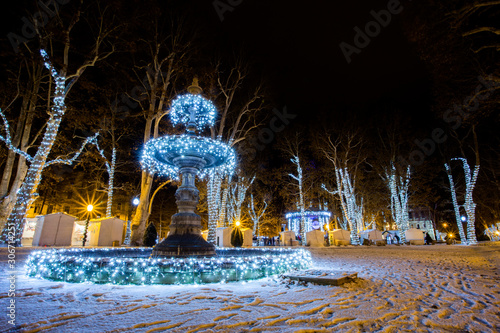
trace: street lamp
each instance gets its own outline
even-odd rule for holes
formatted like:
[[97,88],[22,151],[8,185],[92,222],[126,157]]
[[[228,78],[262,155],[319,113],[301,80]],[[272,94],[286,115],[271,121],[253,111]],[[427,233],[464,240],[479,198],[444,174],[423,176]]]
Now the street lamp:
[[240,221],[238,220],[236,221],[235,222],[235,226],[238,227],[240,226]]
[[139,198],[137,198],[137,197],[133,199],[132,202],[133,205],[136,206],[138,205],[140,201]]
[[466,222],[467,219],[466,216],[461,216],[461,220],[462,222]]
[[91,213],[93,209],[93,205],[91,204],[90,203],[87,207],[88,217],[85,224],[84,234],[82,243],[82,247],[84,247],[86,243],[87,238],[87,234],[90,220]]

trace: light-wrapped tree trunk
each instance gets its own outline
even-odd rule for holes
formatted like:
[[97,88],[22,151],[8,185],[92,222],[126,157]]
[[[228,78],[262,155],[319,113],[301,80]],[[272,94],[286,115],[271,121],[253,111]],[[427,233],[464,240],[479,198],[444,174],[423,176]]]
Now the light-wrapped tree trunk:
[[477,244],[477,240],[475,232],[475,209],[476,205],[473,199],[473,192],[479,172],[480,166],[476,164],[472,173],[469,165],[465,158],[455,158],[451,160],[458,160],[462,162],[463,170],[464,170],[466,187],[465,198],[463,206],[467,216],[467,238],[464,231],[459,208],[460,206],[457,199],[456,190],[450,165],[446,162],[445,167],[447,172],[450,185],[450,190],[456,219],[462,243],[472,245]]
[[394,164],[392,164],[390,171],[386,171],[386,181],[391,194],[391,209],[392,217],[398,229],[400,237],[400,241],[405,244],[406,238],[405,233],[409,226],[408,201],[408,191],[411,174],[410,171],[410,166],[407,166],[406,172],[404,176],[398,176]]
[[260,220],[265,213],[266,209],[267,209],[268,203],[266,200],[263,200],[263,205],[259,206],[261,207],[255,205],[254,200],[253,194],[251,194],[249,205],[249,214],[251,219],[253,223],[253,232],[254,236],[259,237],[259,224]]

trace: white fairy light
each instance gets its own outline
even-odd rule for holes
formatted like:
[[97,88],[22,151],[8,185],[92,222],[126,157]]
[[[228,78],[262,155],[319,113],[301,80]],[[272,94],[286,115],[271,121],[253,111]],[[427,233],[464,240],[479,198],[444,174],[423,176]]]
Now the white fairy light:
[[206,126],[213,126],[217,113],[216,108],[210,100],[206,99],[199,95],[191,94],[184,94],[186,95],[181,95],[172,101],[169,117],[174,126],[181,124],[187,124],[194,115],[197,130],[201,130]]
[[297,154],[290,159],[292,163],[296,165],[297,175],[289,174],[289,176],[297,181],[297,185],[299,189],[299,199],[297,203],[301,215],[299,231],[300,233],[300,239],[304,245],[306,241],[305,235],[306,237],[306,225],[305,208],[303,188],[303,171],[301,167],[299,155]]
[[293,231],[298,232],[300,222],[303,215],[305,219],[305,231],[307,232],[313,230],[313,226],[312,226],[311,222],[313,218],[317,218],[320,228],[323,232],[323,226],[328,223],[331,216],[331,212],[322,210],[314,211],[305,210],[303,213],[301,211],[293,212],[289,212],[285,214],[285,217],[288,222],[288,228]]
[[[247,190],[251,185],[255,179],[255,175],[249,182],[245,181],[245,177],[238,177],[238,180],[234,181],[236,182],[230,186],[230,194],[231,192],[230,201],[230,206],[229,204],[230,211],[230,215],[229,217],[230,221],[241,221],[242,217],[242,205],[246,197]],[[223,211],[223,205],[220,210]],[[221,219],[220,222],[224,222]]]
[[408,195],[408,191],[411,175],[410,166],[407,166],[406,172],[404,176],[397,176],[395,165],[391,163],[391,167],[390,171],[386,171],[386,179],[391,195],[391,211],[393,220],[398,228],[400,240],[401,243],[406,243],[406,237],[405,233],[409,228]]
[[463,229],[462,220],[459,210],[460,205],[458,203],[454,181],[450,166],[445,162],[445,168],[447,172],[450,185],[450,192],[451,192],[455,215],[461,239],[464,244],[468,243],[470,245],[478,244],[475,232],[475,211],[476,205],[473,199],[473,192],[477,179],[480,168],[480,165],[475,165],[472,174],[469,164],[465,158],[453,158],[452,161],[457,160],[462,162],[465,178],[466,187],[465,191],[464,209],[467,215],[467,237],[466,237]]
[[339,168],[335,165],[335,171],[337,187],[336,191],[329,190],[323,183],[322,186],[323,189],[332,195],[338,195],[341,203],[342,210],[347,221],[351,232],[351,244],[356,245],[360,244],[358,231],[359,229],[359,224],[362,223],[362,214],[363,210],[361,204],[357,204],[357,197],[355,193],[355,189],[351,181],[351,176],[350,176],[347,168]]
[[268,202],[265,198],[263,201],[263,205],[262,205],[256,209],[254,204],[254,200],[253,193],[251,193],[250,198],[250,200],[248,208],[249,208],[248,212],[253,223],[253,232],[254,236],[259,236],[259,223],[265,212],[268,206]]
[[204,170],[200,170],[199,177],[204,178],[209,172],[213,172],[224,175],[233,173],[237,163],[236,154],[233,148],[221,141],[205,137],[184,134],[180,135],[170,135],[148,141],[145,146],[142,155],[141,163],[143,167],[151,173],[156,173],[177,179],[179,175],[179,167],[174,164],[173,158],[183,156],[200,156],[208,162]]
[[7,146],[8,149],[22,156],[29,162],[33,161],[33,157],[26,152],[23,151],[19,149],[12,144],[9,125],[7,118],[6,118],[1,109],[0,110],[0,116],[2,119],[4,124],[5,136],[0,135],[0,140],[4,142]]
[[114,176],[116,164],[116,152],[117,152],[115,147],[112,148],[111,162],[110,164],[108,160],[104,153],[104,150],[100,148],[97,139],[94,143],[97,150],[102,158],[104,159],[106,168],[108,173],[108,189],[107,193],[108,197],[106,211],[106,217],[112,217],[112,204],[113,200],[114,182]]
[[[24,181],[18,193],[16,203],[12,211],[9,216],[1,235],[0,242],[20,245],[25,223],[25,217],[28,210],[38,195],[36,191],[41,180],[42,171],[48,166],[58,163],[70,164],[76,160],[86,144],[95,140],[96,136],[91,137],[87,139],[82,147],[72,158],[66,159],[59,158],[47,163],[47,159],[57,136],[59,127],[66,110],[65,100],[66,94],[66,77],[60,74],[53,66],[46,51],[42,49],[40,53],[44,61],[44,65],[50,71],[55,83],[55,88],[50,117],[47,123],[43,137],[38,149],[34,157],[28,157],[23,154],[31,164],[28,170]],[[2,116],[3,121],[7,120]]]
[[67,249],[44,251],[35,251],[29,257],[26,264],[28,276],[51,280],[78,283],[88,282],[101,284],[106,283],[123,285],[128,284],[142,285],[157,284],[181,284],[222,283],[257,279],[283,273],[293,269],[301,269],[310,267],[312,260],[309,252],[303,249],[280,248],[276,249],[221,249],[217,250],[218,257],[200,258],[171,258],[165,259],[149,258],[150,248],[128,249],[95,248],[93,249]]

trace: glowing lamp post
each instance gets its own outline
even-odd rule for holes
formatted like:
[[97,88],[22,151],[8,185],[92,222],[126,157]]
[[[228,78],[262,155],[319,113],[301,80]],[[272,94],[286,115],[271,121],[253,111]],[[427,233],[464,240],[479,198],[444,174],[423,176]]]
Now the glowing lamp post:
[[93,209],[93,205],[89,204],[87,207],[87,211],[88,217],[85,224],[84,234],[83,236],[82,247],[84,247],[86,243],[87,238],[87,234],[90,220],[91,213]]

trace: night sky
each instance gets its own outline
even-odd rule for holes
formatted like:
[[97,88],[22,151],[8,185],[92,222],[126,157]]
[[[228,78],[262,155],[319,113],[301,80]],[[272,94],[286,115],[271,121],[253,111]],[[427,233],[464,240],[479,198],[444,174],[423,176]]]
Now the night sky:
[[[403,1],[400,5],[401,13],[391,15],[390,23],[379,32],[359,54],[352,54],[352,62],[348,64],[339,45],[342,41],[354,46],[355,26],[362,28],[375,18],[369,12],[387,9],[388,1],[366,1],[344,2],[318,1],[313,4],[306,4],[302,2],[256,0],[252,1],[232,1],[237,6],[230,6],[228,1],[217,11],[214,1],[178,1],[175,10],[198,24],[202,38],[218,52],[228,54],[242,51],[257,73],[264,73],[267,82],[273,92],[273,100],[278,108],[286,106],[295,113],[310,115],[319,111],[331,113],[356,112],[362,115],[380,112],[388,105],[418,117],[428,109],[429,97],[429,81],[425,66],[420,61],[412,45],[408,43],[401,28],[405,15],[411,15],[411,2]],[[22,6],[27,0],[6,5],[2,13],[2,30],[4,37],[9,31],[20,34],[23,24],[22,17],[33,11],[32,6]],[[165,10],[172,10],[165,5]]]
[[250,58],[270,76],[269,80],[279,95],[278,104],[287,106],[294,111],[309,115],[319,110],[336,113],[346,109],[363,113],[378,112],[378,108],[388,104],[402,108],[405,112],[419,114],[428,107],[428,77],[424,66],[403,34],[401,24],[406,7],[406,3],[401,4],[403,10],[400,14],[392,15],[391,22],[381,30],[359,54],[353,54],[351,63],[347,63],[339,45],[342,41],[354,45],[355,26],[362,27],[374,18],[370,14],[371,10],[379,11],[387,8],[387,1],[367,1],[345,2],[318,1],[313,4],[285,1],[244,1],[232,11],[224,11],[222,23],[211,2],[205,2],[196,8],[205,25],[214,31],[221,45],[227,50],[237,47],[243,47]]
[[[451,127],[443,121],[443,112],[471,94],[478,82],[478,75],[486,76],[498,71],[497,55],[494,50],[474,52],[479,47],[495,41],[491,34],[464,38],[462,32],[484,25],[496,25],[498,14],[492,9],[474,13],[454,27],[450,14],[467,3],[427,0],[422,2],[403,0],[351,1],[347,2],[327,1],[306,2],[275,0],[211,0],[205,1],[155,1],[161,10],[163,22],[168,26],[169,15],[185,18],[189,28],[197,34],[193,38],[199,59],[192,60],[173,90],[183,92],[192,75],[199,69],[206,70],[213,58],[229,59],[236,54],[242,54],[244,62],[250,65],[252,79],[262,78],[266,86],[266,116],[258,119],[266,126],[274,108],[281,110],[286,107],[288,112],[297,116],[285,132],[266,148],[264,155],[277,155],[276,143],[291,132],[300,131],[304,136],[322,130],[358,127],[367,133],[372,155],[382,155],[377,150],[382,144],[375,130],[385,131],[393,121],[404,140],[405,157],[415,148],[415,140],[426,140],[434,128],[442,127],[449,135]],[[96,98],[94,102],[102,104],[97,93],[86,98],[84,89],[100,84],[115,76],[119,80],[131,73],[137,57],[144,56],[144,50],[125,50],[122,45],[133,45],[142,32],[133,30],[119,36],[122,49],[105,62],[89,70],[71,93],[70,103],[86,105],[87,99]],[[480,111],[470,117],[456,132],[469,158],[474,156],[471,147],[470,124],[476,125],[482,154],[486,161],[498,161],[498,113],[494,108],[496,99],[491,97],[482,102]],[[10,31],[21,35],[24,19],[37,12],[34,1],[18,1],[5,4],[1,13],[2,52],[5,59],[12,59],[12,52],[5,37]],[[444,160],[461,153],[451,138],[435,150],[427,160],[425,172],[414,174],[427,176],[424,182],[435,184],[438,192],[449,207],[446,179],[443,169]],[[121,25],[128,28],[146,25],[151,15],[147,3],[155,0],[110,0],[117,8]],[[134,150],[128,158],[136,163],[132,169],[139,172],[139,158],[143,129],[141,123],[128,146]],[[482,180],[486,184],[499,173],[492,163]],[[137,83],[133,75],[129,75],[120,92],[130,91]],[[340,44],[358,48],[347,61]],[[76,6],[78,0],[70,0],[59,8],[62,13]],[[76,46],[87,33],[81,30],[74,35]],[[1,66],[0,79],[7,77],[9,67]],[[369,39],[360,47],[359,30]],[[286,157],[276,163],[280,167],[289,162]],[[30,47],[37,47],[36,42],[30,40]],[[224,63],[226,70],[232,64]],[[391,158],[382,156],[386,162]]]

